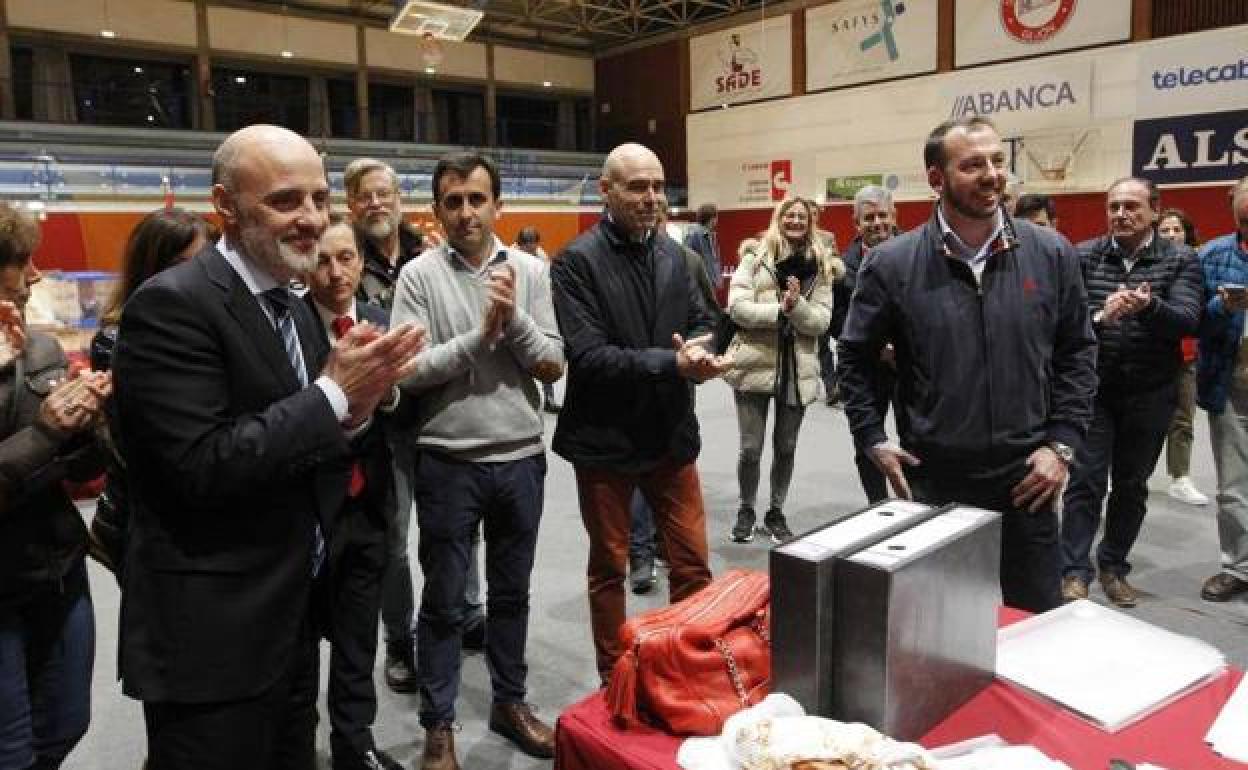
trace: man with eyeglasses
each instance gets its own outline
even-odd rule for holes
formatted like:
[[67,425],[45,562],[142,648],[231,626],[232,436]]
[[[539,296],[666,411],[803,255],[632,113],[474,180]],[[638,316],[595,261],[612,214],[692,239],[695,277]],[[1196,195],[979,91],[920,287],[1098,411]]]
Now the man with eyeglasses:
[[364,261],[364,269],[356,299],[379,305],[388,312],[392,304],[395,284],[402,267],[430,245],[420,230],[403,220],[398,175],[390,165],[372,158],[360,158],[351,162],[344,171],[347,201]]

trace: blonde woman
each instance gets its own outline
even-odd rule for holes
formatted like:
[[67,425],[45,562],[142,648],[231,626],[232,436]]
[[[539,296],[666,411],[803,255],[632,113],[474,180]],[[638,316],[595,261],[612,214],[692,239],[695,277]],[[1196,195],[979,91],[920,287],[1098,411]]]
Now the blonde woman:
[[739,329],[729,349],[735,365],[723,377],[734,390],[740,437],[738,468],[740,507],[731,535],[734,542],[750,543],[756,530],[755,502],[760,476],[761,457],[769,407],[775,401],[769,507],[757,531],[777,543],[792,536],[782,511],[792,474],[798,435],[806,406],[823,395],[818,350],[820,336],[830,324],[833,285],[844,271],[831,236],[816,229],[817,205],[803,198],[790,198],[777,205],[767,231],[756,241],[746,241],[730,287],[728,310]]

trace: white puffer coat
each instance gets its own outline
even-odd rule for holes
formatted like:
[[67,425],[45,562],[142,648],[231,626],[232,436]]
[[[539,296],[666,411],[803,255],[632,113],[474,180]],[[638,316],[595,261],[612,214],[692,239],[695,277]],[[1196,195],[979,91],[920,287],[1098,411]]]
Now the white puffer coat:
[[[732,277],[728,301],[729,314],[739,328],[727,351],[734,356],[733,366],[722,377],[735,390],[759,393],[774,393],[780,368],[779,319],[782,313],[782,289],[777,283],[775,265],[771,257],[747,250]],[[789,322],[797,333],[795,343],[798,394],[803,407],[824,396],[818,352],[820,337],[830,324],[835,271],[830,265],[822,264],[788,315]]]

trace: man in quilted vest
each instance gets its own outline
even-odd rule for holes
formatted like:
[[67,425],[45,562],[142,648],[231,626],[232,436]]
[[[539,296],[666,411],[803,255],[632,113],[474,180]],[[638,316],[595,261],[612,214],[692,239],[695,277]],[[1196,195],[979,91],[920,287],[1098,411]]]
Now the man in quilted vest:
[[1195,331],[1200,315],[1200,274],[1189,250],[1156,235],[1159,192],[1152,182],[1134,177],[1117,180],[1107,191],[1108,234],[1078,245],[1090,310],[1099,345],[1097,368],[1099,381],[1084,454],[1074,466],[1065,496],[1061,538],[1063,562],[1062,596],[1067,601],[1087,597],[1093,569],[1089,553],[1098,528],[1107,482],[1113,479],[1105,514],[1105,533],[1096,552],[1097,571],[1106,596],[1119,607],[1134,607],[1139,595],[1126,579],[1131,567],[1126,558],[1142,526],[1146,511],[1147,481],[1157,461],[1176,406],[1181,339]]
[[1237,229],[1206,244],[1199,253],[1203,282],[1204,315],[1200,328],[1197,373],[1197,404],[1208,411],[1217,479],[1217,517],[1221,554],[1221,570],[1203,583],[1201,597],[1208,601],[1226,601],[1248,591],[1248,464],[1244,463],[1248,452],[1248,345],[1244,345],[1245,312],[1248,308],[1248,260],[1248,177],[1242,178],[1231,191],[1231,203]]

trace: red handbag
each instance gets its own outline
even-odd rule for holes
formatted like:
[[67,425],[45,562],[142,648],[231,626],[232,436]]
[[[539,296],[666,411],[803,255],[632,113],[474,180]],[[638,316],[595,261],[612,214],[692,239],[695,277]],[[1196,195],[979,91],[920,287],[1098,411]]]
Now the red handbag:
[[726,718],[762,700],[770,692],[769,579],[766,573],[735,569],[679,603],[630,618],[619,631],[625,652],[613,667],[605,699],[615,719],[627,725],[639,721],[643,712],[651,722],[671,733],[690,735],[718,735]]

